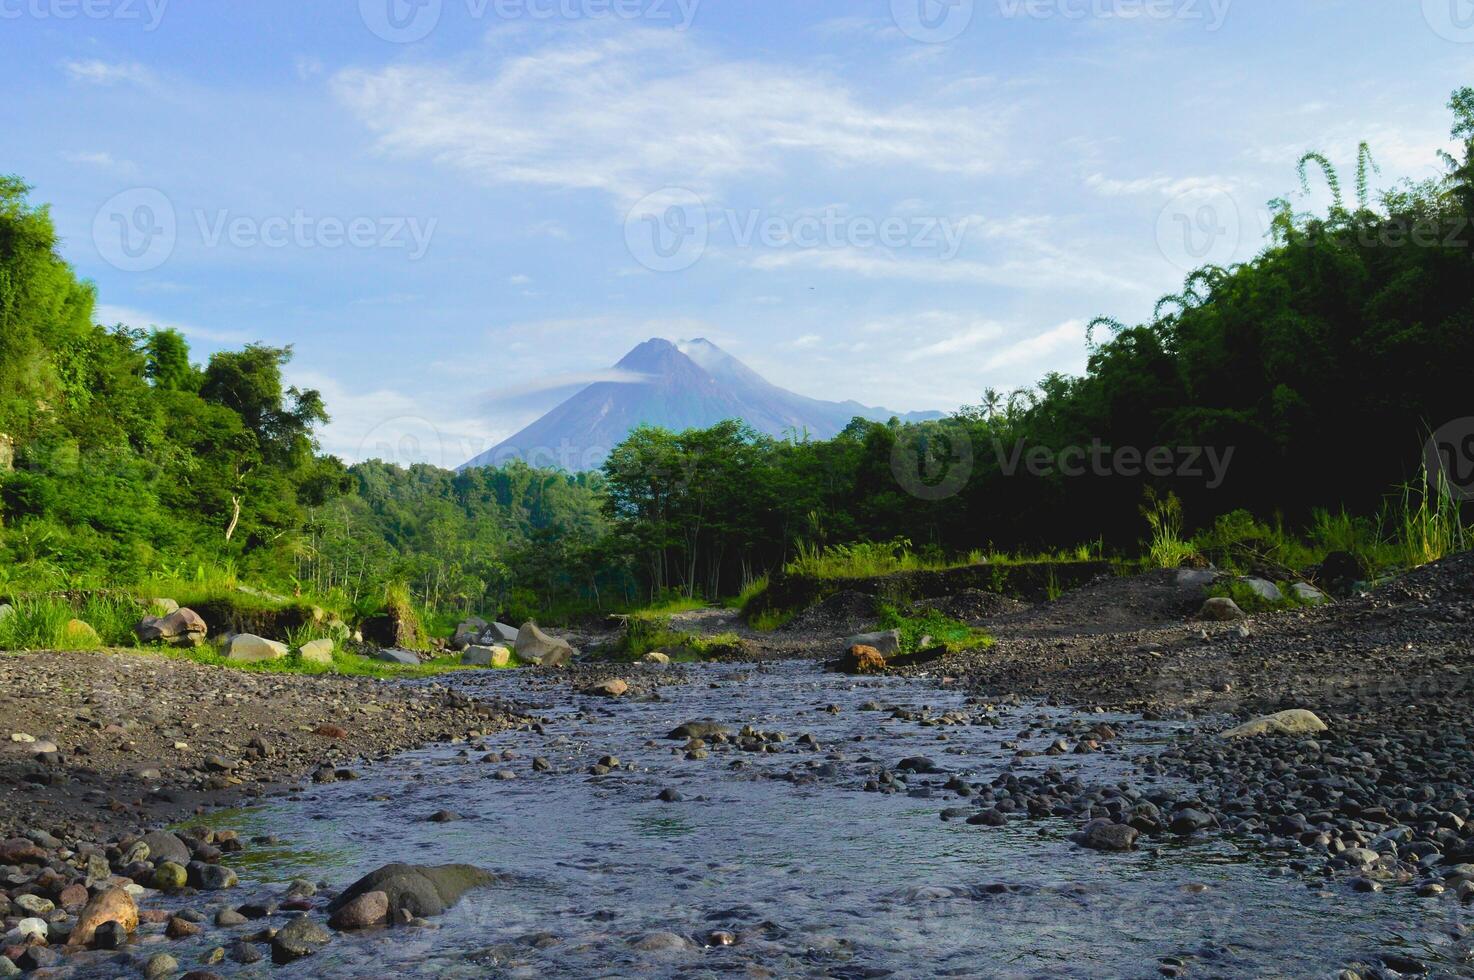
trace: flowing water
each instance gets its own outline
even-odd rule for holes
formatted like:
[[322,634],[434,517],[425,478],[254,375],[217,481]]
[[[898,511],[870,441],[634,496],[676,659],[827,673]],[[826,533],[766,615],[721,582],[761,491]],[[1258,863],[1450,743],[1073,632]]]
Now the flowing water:
[[[857,680],[824,674],[808,663],[688,669],[689,683],[663,687],[660,701],[607,701],[560,695],[526,672],[461,675],[451,682],[477,694],[517,699],[545,719],[545,733],[501,732],[477,744],[419,751],[362,769],[362,777],[229,815],[223,825],[282,838],[281,848],[250,848],[241,867],[245,895],[298,876],[342,886],[384,862],[475,863],[505,875],[497,886],[471,893],[430,929],[402,928],[339,936],[323,953],[288,967],[224,967],[280,977],[383,976],[921,977],[926,976],[1155,977],[1167,956],[1188,963],[1191,976],[1332,976],[1347,961],[1390,946],[1434,959],[1457,906],[1386,895],[1352,895],[1341,885],[1323,892],[1220,839],[1110,855],[1079,849],[1066,839],[1080,821],[1023,821],[995,829],[939,820],[941,810],[966,803],[940,790],[949,775],[910,776],[908,789],[888,794],[862,791],[867,780],[907,756],[928,755],[942,769],[984,783],[1013,765],[1018,772],[1056,766],[1091,782],[1116,782],[1130,769],[1124,756],[1170,731],[1138,720],[1125,727],[1136,744],[1097,755],[1043,756],[1018,762],[1003,743],[1034,727],[1024,746],[1042,750],[1075,715],[1030,704],[986,710],[957,693],[906,680]],[[679,722],[700,718],[787,733],[775,752],[713,751],[705,761],[689,761],[664,735]],[[588,768],[608,753],[634,768],[593,776]],[[934,724],[949,709],[971,715],[973,725]],[[463,815],[458,823],[427,822],[442,808]],[[483,762],[484,754],[511,750],[510,761]],[[534,772],[533,757],[547,757],[554,771]],[[730,933],[732,945],[712,945],[712,932]],[[659,801],[665,787],[679,791],[681,802]]]

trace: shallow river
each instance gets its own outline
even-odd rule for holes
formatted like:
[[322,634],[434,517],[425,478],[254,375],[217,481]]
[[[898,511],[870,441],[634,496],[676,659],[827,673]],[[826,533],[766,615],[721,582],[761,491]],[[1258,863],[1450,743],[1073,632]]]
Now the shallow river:
[[[939,789],[949,775],[911,776],[907,792],[863,792],[867,778],[907,756],[925,755],[972,782],[988,782],[1012,763],[1021,771],[1056,766],[1092,782],[1115,782],[1127,771],[1121,754],[1043,757],[1017,762],[1003,743],[1036,726],[1023,746],[1043,750],[1072,715],[1033,705],[1000,708],[990,717],[959,694],[900,679],[863,681],[823,674],[807,663],[757,668],[691,667],[692,683],[663,687],[659,703],[558,697],[517,671],[458,676],[453,682],[475,693],[518,699],[546,719],[545,734],[502,732],[479,743],[417,752],[361,769],[362,779],[312,788],[298,800],[277,800],[221,821],[247,834],[272,832],[284,843],[242,854],[243,890],[300,876],[341,886],[386,861],[475,863],[508,876],[498,886],[472,893],[430,930],[404,928],[336,939],[322,954],[287,968],[226,968],[279,976],[981,977],[1151,977],[1169,956],[1189,964],[1189,976],[1332,976],[1349,959],[1399,946],[1433,959],[1457,909],[1449,904],[1317,890],[1220,840],[1108,855],[1078,849],[1066,839],[1076,821],[1020,822],[996,829],[939,820],[941,810],[966,803]],[[676,724],[699,717],[788,734],[775,753],[715,751],[705,761],[688,761],[664,735]],[[939,714],[956,708],[985,723],[942,727],[861,707],[871,701]],[[1126,726],[1136,752],[1168,728],[1136,722]],[[594,777],[587,770],[607,753],[636,768]],[[426,821],[442,808],[464,816],[456,823]],[[709,945],[714,930],[736,937],[730,946]],[[502,763],[480,761],[487,752],[516,752]],[[552,761],[553,772],[534,772],[535,755]],[[679,791],[681,802],[657,800],[665,787]]]

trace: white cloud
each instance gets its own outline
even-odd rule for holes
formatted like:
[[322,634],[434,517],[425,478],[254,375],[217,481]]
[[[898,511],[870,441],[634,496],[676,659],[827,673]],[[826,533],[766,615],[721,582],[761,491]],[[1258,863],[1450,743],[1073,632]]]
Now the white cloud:
[[1196,177],[1174,178],[1160,175],[1123,180],[1107,177],[1099,172],[1086,177],[1086,186],[1104,196],[1113,197],[1148,195],[1167,197],[1174,197],[1187,194],[1211,194],[1215,193],[1232,194],[1238,185],[1235,181],[1221,177]]
[[1014,368],[1046,361],[1066,348],[1073,347],[1079,352],[1084,352],[1086,325],[1083,321],[1070,320],[1048,331],[1016,341],[1003,348],[992,351],[979,368],[986,371]]
[[385,151],[432,158],[488,182],[602,190],[625,205],[663,187],[682,186],[706,194],[716,194],[725,182],[740,176],[781,171],[794,160],[815,160],[838,167],[883,165],[937,173],[982,174],[1001,156],[998,139],[1002,110],[981,109],[976,103],[868,105],[829,75],[775,63],[725,61],[684,33],[633,30],[613,39],[592,37],[518,56],[474,59],[447,66],[408,64],[377,70],[343,70],[332,80],[335,95],[375,133]]
[[154,77],[143,65],[136,63],[111,63],[96,59],[63,61],[62,67],[73,80],[105,86],[125,82],[141,85],[150,85]]

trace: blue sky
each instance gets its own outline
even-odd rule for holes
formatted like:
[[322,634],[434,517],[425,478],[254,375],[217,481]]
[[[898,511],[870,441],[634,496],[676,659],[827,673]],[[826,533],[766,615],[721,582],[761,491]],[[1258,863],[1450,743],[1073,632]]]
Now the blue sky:
[[[1261,245],[1268,199],[1297,190],[1295,159],[1319,148],[1349,172],[1358,140],[1369,140],[1387,183],[1436,174],[1436,149],[1447,145],[1449,92],[1474,80],[1474,4],[1469,0],[398,0],[204,2],[172,0],[0,0],[0,170],[21,174],[52,207],[67,257],[98,286],[103,321],[179,326],[198,354],[251,341],[296,345],[291,380],[323,390],[335,418],[323,446],[350,459],[374,455],[455,465],[507,436],[648,337],[710,337],[775,382],[810,395],[912,410],[976,403],[985,387],[1009,388],[1084,366],[1084,323],[1097,314],[1138,319],[1198,261],[1246,259]],[[1319,190],[1296,205],[1323,207]]]

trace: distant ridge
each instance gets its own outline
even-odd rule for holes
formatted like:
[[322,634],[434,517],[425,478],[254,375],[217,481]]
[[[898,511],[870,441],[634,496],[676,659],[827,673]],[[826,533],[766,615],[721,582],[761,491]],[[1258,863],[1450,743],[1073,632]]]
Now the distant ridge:
[[707,427],[728,419],[741,419],[763,434],[778,436],[797,431],[819,439],[833,438],[856,416],[881,422],[896,416],[907,422],[941,418],[938,412],[898,413],[852,401],[833,402],[810,398],[778,387],[711,342],[702,338],[678,343],[656,337],[637,346],[620,360],[614,369],[631,381],[599,381],[586,387],[507,440],[466,463],[462,468],[497,465],[518,457],[538,466],[555,466],[574,471],[596,468],[634,428],[646,424],[676,431]]

